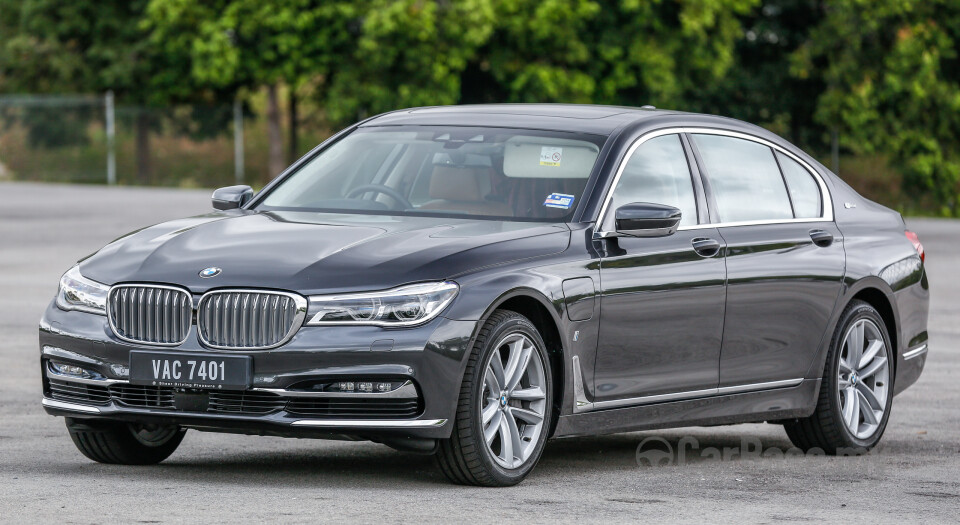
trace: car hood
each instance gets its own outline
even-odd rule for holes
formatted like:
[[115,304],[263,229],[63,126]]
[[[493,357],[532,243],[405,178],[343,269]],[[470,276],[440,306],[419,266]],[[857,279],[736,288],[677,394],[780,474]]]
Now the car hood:
[[[271,288],[298,291],[304,294],[383,289],[411,282],[452,278],[474,269],[561,252],[569,245],[570,230],[566,225],[425,217],[385,216],[278,211],[262,212],[232,210],[167,222],[137,231],[113,242],[80,263],[83,276],[110,285],[125,282],[175,283],[200,293],[212,288],[231,287]],[[222,268],[219,276],[201,279],[199,271],[211,267]]]

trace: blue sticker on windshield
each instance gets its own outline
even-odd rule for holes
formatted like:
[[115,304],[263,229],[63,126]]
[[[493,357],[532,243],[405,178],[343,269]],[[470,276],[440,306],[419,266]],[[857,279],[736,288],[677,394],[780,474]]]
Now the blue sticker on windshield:
[[554,208],[565,209],[569,209],[573,204],[575,197],[574,195],[555,193],[548,195],[544,203],[544,206]]

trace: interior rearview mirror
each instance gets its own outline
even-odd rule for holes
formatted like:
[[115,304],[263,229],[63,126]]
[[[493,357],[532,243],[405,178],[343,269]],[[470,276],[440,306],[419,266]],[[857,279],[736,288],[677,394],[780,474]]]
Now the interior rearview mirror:
[[242,185],[238,185],[220,188],[214,191],[212,195],[212,204],[215,209],[220,210],[224,210],[235,209],[241,207],[251,200],[254,194],[253,190],[250,186]]
[[617,233],[624,236],[641,237],[656,237],[667,236],[675,233],[681,220],[681,211],[674,207],[666,205],[650,203],[630,203],[617,208],[615,214],[615,229]]

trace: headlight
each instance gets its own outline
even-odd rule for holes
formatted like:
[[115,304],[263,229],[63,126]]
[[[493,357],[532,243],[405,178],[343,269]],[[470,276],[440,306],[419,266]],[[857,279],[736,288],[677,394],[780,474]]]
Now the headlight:
[[80,274],[78,266],[74,266],[61,277],[56,303],[62,310],[77,310],[102,315],[106,315],[105,307],[109,286],[87,279]]
[[306,325],[372,325],[390,327],[412,326],[426,322],[437,316],[455,297],[459,288],[455,282],[441,282],[414,284],[383,291],[352,294],[316,296],[309,297],[309,320]]

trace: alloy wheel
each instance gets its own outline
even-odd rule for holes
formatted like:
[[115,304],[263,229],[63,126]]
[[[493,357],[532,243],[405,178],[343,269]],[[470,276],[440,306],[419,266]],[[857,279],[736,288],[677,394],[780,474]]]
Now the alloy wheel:
[[480,416],[484,442],[491,456],[501,467],[512,469],[520,467],[533,453],[542,437],[545,412],[547,408],[546,395],[546,381],[542,359],[533,342],[525,335],[515,332],[506,335],[498,342],[486,365],[481,395],[482,405]]
[[860,318],[852,324],[845,335],[838,368],[838,393],[843,423],[852,436],[862,440],[868,439],[878,430],[886,409],[889,392],[889,368],[885,340],[879,327],[870,319]]

